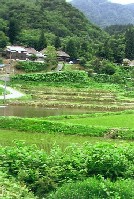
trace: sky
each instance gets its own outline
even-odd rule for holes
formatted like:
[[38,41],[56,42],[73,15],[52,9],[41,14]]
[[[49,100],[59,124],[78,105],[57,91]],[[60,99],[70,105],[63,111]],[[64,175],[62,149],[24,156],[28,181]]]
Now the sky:
[[[134,3],[134,0],[108,0],[114,3],[125,4]],[[68,2],[72,0],[67,0]]]
[[134,3],[134,0],[108,0],[115,3],[124,4]]

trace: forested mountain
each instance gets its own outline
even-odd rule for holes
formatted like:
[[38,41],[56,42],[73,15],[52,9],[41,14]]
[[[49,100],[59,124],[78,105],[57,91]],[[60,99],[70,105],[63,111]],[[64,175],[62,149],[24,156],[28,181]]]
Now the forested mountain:
[[73,0],[71,1],[72,5],[73,5],[84,13],[87,17],[90,20],[95,24],[100,25],[98,26],[105,27],[111,25],[120,24],[124,25],[129,24],[134,24],[134,4],[123,5],[109,2],[108,0]]
[[37,48],[38,42],[40,35],[44,32],[47,44],[54,44],[56,37],[60,37],[63,48],[65,46],[67,41],[71,38],[78,41],[88,41],[92,43],[96,42],[104,38],[104,32],[96,26],[90,23],[83,14],[71,5],[64,0],[28,0],[30,1],[24,0],[0,0],[0,37],[3,38],[3,45],[0,46],[1,47],[5,45],[4,41],[7,42],[8,38],[11,43],[16,43],[34,47]]
[[[82,13],[64,0],[19,0],[0,0],[0,49],[2,49],[8,44],[15,44],[22,45],[34,48],[39,51],[48,46],[53,45],[57,49],[63,50],[69,54],[72,59],[76,60],[77,58],[80,59],[80,63],[88,68],[92,65],[97,65],[96,58],[100,60],[105,59],[112,62],[121,63],[124,57],[133,59],[133,51],[130,56],[125,55],[125,45],[127,41],[125,37],[125,33],[121,36],[111,36],[107,33],[91,23]],[[133,26],[130,32],[132,36],[134,31]],[[92,60],[96,60],[92,64],[90,63]],[[104,0],[99,1],[103,4]],[[103,64],[107,66],[107,62]],[[129,43],[132,47],[133,43],[132,45],[130,42]]]

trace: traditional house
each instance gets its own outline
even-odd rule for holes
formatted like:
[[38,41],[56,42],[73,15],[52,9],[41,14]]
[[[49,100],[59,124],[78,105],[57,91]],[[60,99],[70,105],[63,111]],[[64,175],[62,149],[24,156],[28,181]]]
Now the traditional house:
[[130,61],[129,59],[123,59],[123,65],[122,63],[123,66],[128,68],[129,67],[134,67],[134,60]]
[[[33,48],[26,48],[22,46],[7,46],[6,51],[5,49],[6,57],[7,59],[24,60],[31,60],[31,56],[34,55],[37,57],[36,61],[44,61],[44,59],[47,55],[46,50],[46,48],[44,49],[40,52],[37,51]],[[57,57],[59,61],[70,61],[70,56],[66,53],[63,51],[57,51]]]
[[16,60],[17,59],[22,60],[26,60],[26,57],[27,51],[24,47],[20,46],[7,46],[6,51],[5,49],[6,54],[6,58],[9,59],[15,59]]
[[41,53],[37,51],[33,48],[27,48],[20,46],[7,46],[6,51],[5,49],[6,58],[8,59],[23,60],[32,60],[32,55],[35,55],[37,61],[44,61],[44,55]]
[[59,61],[69,61],[70,60],[70,56],[66,53],[63,51],[57,51],[57,56]]
[[[69,61],[70,60],[70,56],[65,52],[60,50],[55,52],[57,52],[57,57],[59,61]],[[47,55],[47,51],[46,53],[47,49],[45,48],[39,53],[42,53],[46,58]]]
[[35,55],[39,52],[37,51],[33,48],[25,48],[26,52],[27,50],[27,55],[26,53],[27,57],[33,56],[31,55]]
[[45,48],[39,52],[45,56],[47,56],[47,53],[46,55],[47,48]]
[[36,60],[37,61],[39,57],[38,54],[40,52],[37,51],[33,48],[25,48],[27,52],[26,57],[27,60],[35,61]]
[[44,60],[46,56],[40,52],[37,52],[36,57],[37,55],[37,61],[40,62],[44,62]]

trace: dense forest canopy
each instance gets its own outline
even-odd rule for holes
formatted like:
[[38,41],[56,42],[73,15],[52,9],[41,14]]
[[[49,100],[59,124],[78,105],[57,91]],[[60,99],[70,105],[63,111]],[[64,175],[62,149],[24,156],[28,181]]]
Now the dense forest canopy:
[[124,34],[127,30],[128,29],[134,26],[131,24],[127,24],[129,25],[113,25],[105,27],[105,29],[104,29],[108,34],[113,35],[119,35]]
[[[101,27],[104,27],[112,25],[118,25],[134,24],[134,4],[130,4],[124,5],[111,2],[107,0],[73,0],[71,1],[72,5],[73,5],[80,10],[86,15],[89,20]],[[127,3],[127,0],[126,1]]]
[[[133,50],[132,44],[129,43],[131,39],[125,38],[134,34],[132,34],[134,30],[133,26],[122,28],[122,32],[119,32],[119,35],[115,34],[114,25],[111,29],[107,27],[107,32],[94,25],[78,10],[64,0],[20,0],[22,1],[14,0],[0,0],[0,49],[4,49],[7,44],[15,44],[22,45],[34,48],[39,51],[48,46],[53,45],[56,49],[60,49],[65,51],[70,55],[71,59],[75,59],[79,58],[81,62],[80,63],[88,68],[97,63],[98,58],[101,62],[104,58],[105,59],[111,62],[122,63],[123,58],[128,58],[133,59],[133,52],[129,53]],[[124,33],[131,27],[131,34],[128,33],[130,32]],[[116,27],[117,32],[121,27]]]
[[20,1],[16,0],[8,0],[6,1],[2,0],[0,3],[0,29],[1,33],[0,36],[2,41],[3,39],[3,44],[0,45],[0,48],[3,48],[7,43],[23,45],[33,47],[38,50],[42,50],[43,46],[39,46],[39,43],[41,43],[40,39],[43,38],[43,32],[44,34],[45,42],[44,48],[47,45],[53,45],[57,46],[56,41],[58,39],[60,44],[59,48],[66,51],[66,48],[70,42],[70,40],[73,40],[74,45],[77,50],[77,56],[75,51],[75,58],[81,57],[81,46],[85,44],[85,42],[88,47],[88,51],[90,48],[95,50],[90,50],[90,54],[94,54],[99,44],[104,41],[107,34],[99,28],[88,21],[84,15],[70,4],[63,0],[28,0],[30,1],[24,0]]
[[[14,20],[19,27],[21,31],[19,36],[16,40],[21,40],[22,43],[24,39],[25,41],[30,33],[33,38],[38,34],[39,29],[43,29],[45,33],[52,35],[57,36],[64,38],[68,36],[72,36],[85,37],[89,36],[92,39],[102,37],[102,32],[100,29],[93,25],[89,22],[88,21],[84,15],[71,5],[70,4],[65,2],[65,0],[31,0],[27,1],[25,0],[21,1],[13,0],[8,0],[6,1],[2,0],[0,3],[0,18],[1,18],[0,22],[2,31],[6,33],[8,32],[9,26],[11,20]],[[25,32],[25,37],[24,34],[24,30]]]

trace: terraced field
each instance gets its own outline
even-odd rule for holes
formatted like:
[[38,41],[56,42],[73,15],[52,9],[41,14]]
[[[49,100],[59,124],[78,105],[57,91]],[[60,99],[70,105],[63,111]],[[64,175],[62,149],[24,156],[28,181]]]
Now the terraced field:
[[45,86],[39,87],[33,86],[35,87],[22,86],[22,91],[26,93],[32,97],[27,101],[18,101],[10,102],[10,104],[23,104],[48,107],[51,108],[55,107],[56,108],[60,108],[64,107],[69,108],[74,108],[85,109],[89,111],[116,111],[129,110],[133,110],[134,108],[134,99],[132,98],[124,98],[126,97],[121,98],[120,99],[118,93],[100,89],[76,88],[71,88],[53,87],[49,87]]

